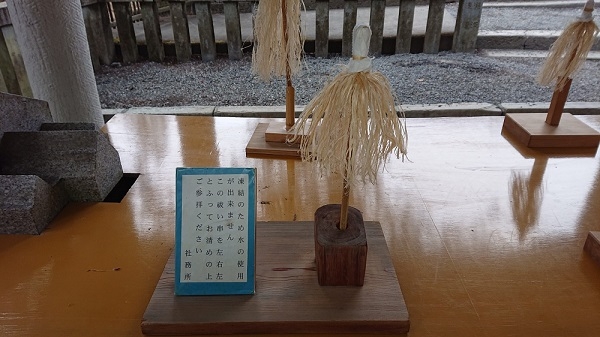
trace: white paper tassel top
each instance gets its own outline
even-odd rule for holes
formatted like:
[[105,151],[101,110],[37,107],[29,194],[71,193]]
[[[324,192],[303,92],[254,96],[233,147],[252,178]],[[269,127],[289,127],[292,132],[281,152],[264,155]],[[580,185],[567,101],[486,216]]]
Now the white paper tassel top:
[[594,7],[594,0],[588,0],[585,5],[581,15],[577,19],[577,21],[582,22],[588,22],[593,20],[592,11],[593,13]]
[[369,26],[365,25],[358,25],[353,29],[352,50],[352,58],[348,65],[348,70],[350,73],[367,72],[371,71],[372,59],[368,57],[368,52],[370,44],[371,30]]

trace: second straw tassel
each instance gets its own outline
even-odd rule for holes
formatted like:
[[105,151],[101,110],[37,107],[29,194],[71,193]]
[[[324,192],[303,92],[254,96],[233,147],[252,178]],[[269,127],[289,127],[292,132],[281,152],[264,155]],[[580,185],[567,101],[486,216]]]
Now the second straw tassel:
[[301,0],[261,0],[256,13],[254,30],[255,44],[252,57],[252,71],[264,81],[268,81],[275,77],[286,77],[286,129],[290,129],[294,123],[295,91],[292,82],[292,77],[300,70],[303,45],[303,41],[300,29]]

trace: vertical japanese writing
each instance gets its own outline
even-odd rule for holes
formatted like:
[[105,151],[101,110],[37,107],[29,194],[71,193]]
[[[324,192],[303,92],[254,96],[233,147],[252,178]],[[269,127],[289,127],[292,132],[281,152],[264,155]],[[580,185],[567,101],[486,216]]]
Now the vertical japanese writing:
[[249,197],[250,193],[247,174],[208,174],[204,175],[183,175],[182,181],[181,255],[180,276],[181,282],[245,282],[248,274],[249,214]]

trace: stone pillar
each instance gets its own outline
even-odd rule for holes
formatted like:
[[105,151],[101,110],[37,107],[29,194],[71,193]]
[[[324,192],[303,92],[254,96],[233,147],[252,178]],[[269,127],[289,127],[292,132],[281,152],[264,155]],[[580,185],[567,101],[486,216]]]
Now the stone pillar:
[[18,0],[9,0],[7,4],[28,75],[34,97],[48,102],[54,122],[91,122],[100,126],[104,125],[86,34],[80,0],[44,1]]

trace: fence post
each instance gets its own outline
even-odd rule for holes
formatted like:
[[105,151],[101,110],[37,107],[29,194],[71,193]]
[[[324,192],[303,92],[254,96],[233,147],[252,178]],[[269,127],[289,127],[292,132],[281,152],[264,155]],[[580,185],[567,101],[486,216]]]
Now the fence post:
[[174,38],[177,61],[182,62],[190,61],[192,52],[190,39],[188,19],[185,9],[185,0],[169,0],[169,2]]
[[5,2],[4,4],[0,4],[0,81],[0,90],[8,92],[12,94],[21,94],[16,72],[11,58],[9,49],[3,33],[7,26],[12,25]]
[[94,71],[98,71],[100,68],[100,49],[102,48],[101,44],[104,42],[101,37],[97,36],[98,34],[102,33],[101,24],[101,19],[97,0],[81,0],[82,11],[88,44],[93,67]]
[[315,9],[316,13],[316,23],[315,46],[315,57],[321,57],[325,58],[328,56],[329,34],[329,0],[317,0]]
[[475,49],[482,9],[483,0],[460,0],[456,22],[452,50],[455,52],[473,52]]
[[7,61],[7,67],[2,66],[2,71],[5,84],[8,90],[12,93],[18,94],[29,97],[33,97],[33,93],[29,81],[26,69],[16,36],[14,28],[11,24],[0,27],[0,34],[2,36],[3,44],[0,40],[0,49],[2,49],[2,45],[6,46],[6,50],[0,54],[5,54],[4,58],[8,57]]
[[442,29],[442,25],[445,5],[445,0],[430,0],[429,5],[428,16],[426,29],[423,52],[432,54],[434,53],[438,53],[439,49],[440,42]]
[[0,91],[4,91],[13,94],[21,94],[21,91],[18,82],[14,67],[11,60],[9,51],[5,41],[4,35],[0,29],[0,81],[1,79],[0,87]]
[[404,53],[410,53],[411,46],[414,17],[415,0],[400,0],[399,13],[397,33],[396,39],[395,54]]
[[198,29],[200,41],[201,55],[203,61],[212,61],[216,59],[216,46],[213,21],[211,12],[210,3],[209,1],[201,1],[195,3],[195,7],[198,24]]
[[352,53],[352,33],[357,20],[357,0],[344,0],[344,13],[343,26],[342,49],[342,56],[349,57]]
[[100,18],[102,33],[101,35],[104,41],[104,49],[100,51],[100,60],[102,64],[109,65],[113,62],[115,54],[115,44],[111,24],[108,11],[108,4],[106,0],[102,0],[104,1],[98,3],[98,9],[100,14]]
[[226,25],[227,41],[229,59],[234,60],[241,59],[242,55],[242,48],[241,27],[239,11],[238,7],[238,3],[234,1],[226,1],[223,3],[224,9],[225,21]]
[[138,57],[138,49],[132,19],[131,11],[129,2],[116,1],[112,1],[114,10],[121,50],[123,64],[129,64],[137,61]]
[[370,43],[370,53],[375,56],[381,55],[382,51],[383,32],[385,13],[385,6],[386,8],[385,0],[372,0],[371,4],[370,15],[370,25],[372,32]]
[[156,1],[145,1],[141,3],[141,11],[148,54],[149,60],[156,62],[162,62],[164,58],[164,51],[158,13],[158,7]]

